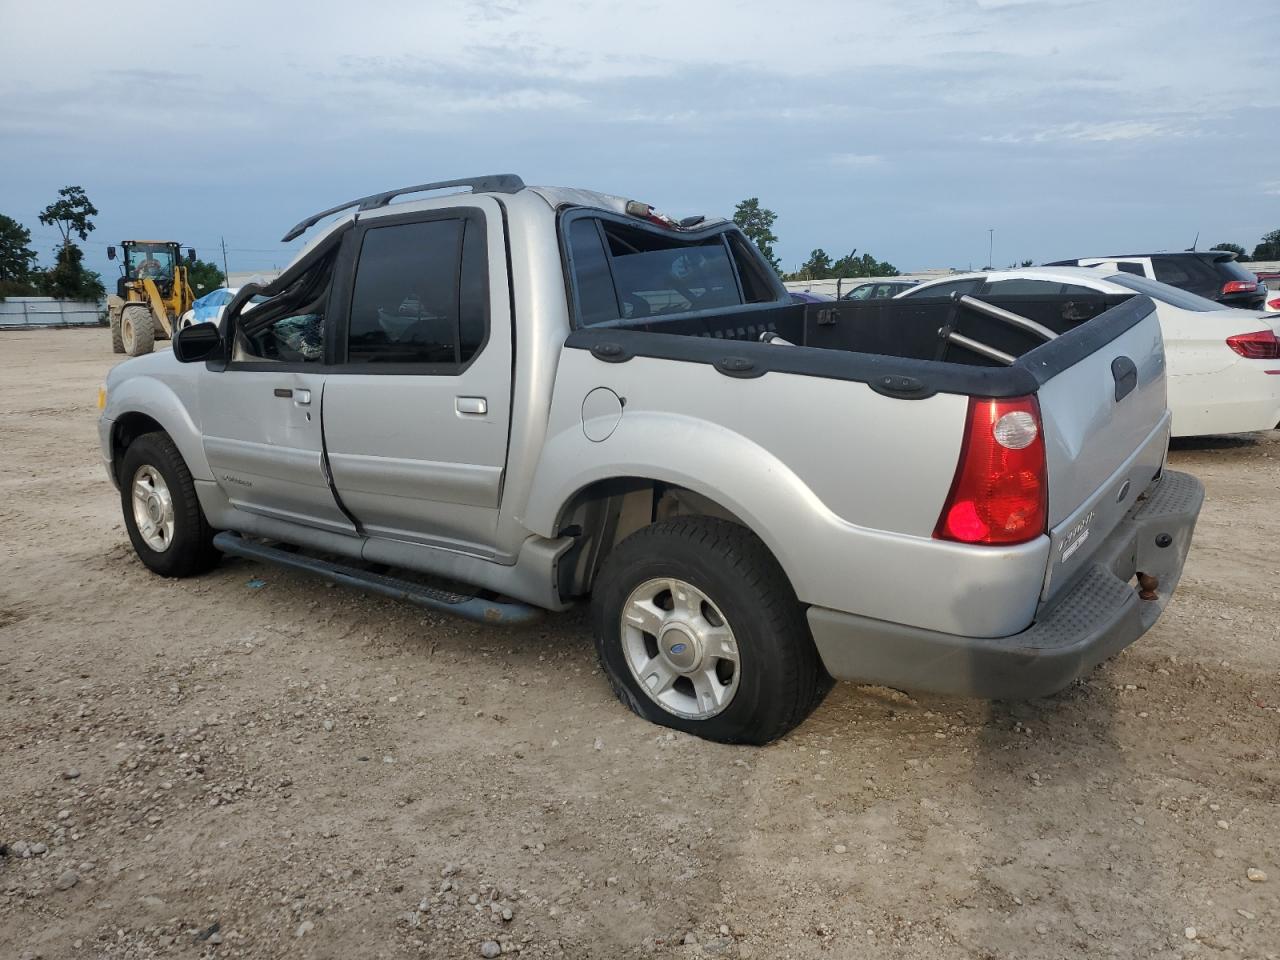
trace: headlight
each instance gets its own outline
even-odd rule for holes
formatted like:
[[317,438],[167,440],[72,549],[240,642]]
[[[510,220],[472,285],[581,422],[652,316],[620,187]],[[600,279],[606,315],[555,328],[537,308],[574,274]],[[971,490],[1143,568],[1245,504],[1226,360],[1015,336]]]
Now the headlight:
[[104,410],[107,402],[108,391],[105,383],[100,385],[97,396],[97,406],[99,410]]

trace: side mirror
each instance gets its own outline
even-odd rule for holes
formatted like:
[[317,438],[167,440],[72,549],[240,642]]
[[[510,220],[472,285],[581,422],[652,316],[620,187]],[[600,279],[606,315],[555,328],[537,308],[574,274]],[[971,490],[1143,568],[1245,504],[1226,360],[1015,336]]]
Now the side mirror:
[[187,248],[187,260],[190,262],[196,262],[196,252],[194,248]]
[[210,357],[221,345],[221,337],[217,325],[211,322],[203,322],[178,330],[173,336],[172,351],[179,362],[186,363],[203,361]]
[[109,260],[116,260],[116,250],[115,246],[107,246],[107,255]]

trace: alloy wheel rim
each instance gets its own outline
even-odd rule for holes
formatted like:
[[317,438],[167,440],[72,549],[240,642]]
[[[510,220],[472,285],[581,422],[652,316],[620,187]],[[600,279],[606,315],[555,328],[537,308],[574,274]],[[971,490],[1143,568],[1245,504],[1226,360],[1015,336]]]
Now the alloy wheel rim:
[[654,578],[636,586],[623,606],[621,621],[622,650],[629,669],[642,690],[661,708],[681,718],[703,720],[716,716],[728,707],[738,688],[741,671],[739,649],[731,626],[712,600],[702,590],[678,578]]
[[149,548],[157,552],[164,552],[172,543],[175,528],[172,496],[163,477],[157,469],[150,465],[142,465],[134,474],[131,491],[135,523],[142,538]]

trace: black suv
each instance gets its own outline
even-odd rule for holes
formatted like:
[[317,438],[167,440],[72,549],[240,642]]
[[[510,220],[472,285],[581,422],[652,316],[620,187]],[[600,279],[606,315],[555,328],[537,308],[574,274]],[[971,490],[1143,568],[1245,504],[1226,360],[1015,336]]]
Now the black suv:
[[1254,274],[1237,262],[1235,252],[1216,251],[1140,254],[1070,259],[1044,264],[1048,266],[1102,266],[1147,277],[1188,291],[1232,307],[1255,310],[1263,310],[1266,289]]

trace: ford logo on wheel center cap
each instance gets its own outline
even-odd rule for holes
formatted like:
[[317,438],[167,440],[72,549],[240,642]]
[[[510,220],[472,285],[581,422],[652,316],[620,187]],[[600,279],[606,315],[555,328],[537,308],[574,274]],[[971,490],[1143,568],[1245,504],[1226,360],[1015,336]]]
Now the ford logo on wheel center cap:
[[673,655],[677,656],[683,653],[687,648],[687,644],[681,642],[673,645],[669,648],[669,652]]

